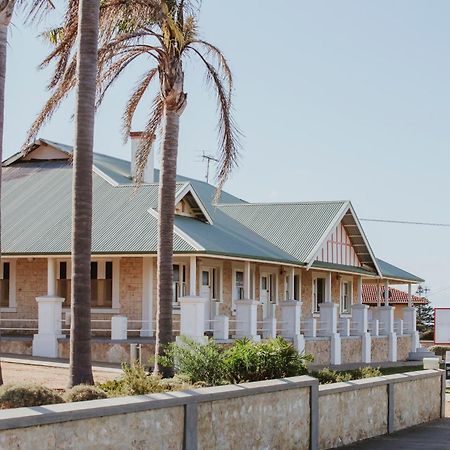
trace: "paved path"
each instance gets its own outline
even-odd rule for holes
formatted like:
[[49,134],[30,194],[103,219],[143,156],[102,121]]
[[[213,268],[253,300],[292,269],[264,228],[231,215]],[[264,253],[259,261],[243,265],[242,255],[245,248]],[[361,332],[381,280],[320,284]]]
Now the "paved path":
[[450,418],[445,418],[397,432],[390,435],[385,435],[375,438],[359,442],[342,448],[356,450],[412,450],[416,449],[427,450],[433,450],[450,449]]

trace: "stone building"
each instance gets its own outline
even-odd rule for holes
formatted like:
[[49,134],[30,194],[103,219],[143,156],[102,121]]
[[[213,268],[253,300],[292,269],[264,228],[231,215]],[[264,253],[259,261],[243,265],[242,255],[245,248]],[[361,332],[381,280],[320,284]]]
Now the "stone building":
[[[237,336],[258,339],[282,335],[292,340],[299,349],[313,354],[318,364],[334,364],[404,359],[419,346],[410,286],[424,280],[375,257],[351,203],[346,201],[275,203],[249,203],[223,191],[218,205],[213,204],[215,188],[205,182],[179,176],[175,203],[173,316],[175,332],[201,341],[208,334],[225,343]],[[40,138],[25,151],[10,157],[3,164],[1,306],[1,350],[47,356],[67,356],[71,281],[70,247],[72,170],[72,148]],[[137,190],[133,183],[134,164],[96,152],[92,172],[94,201],[91,276],[92,280],[93,360],[119,361],[128,357],[129,343],[140,343],[147,354],[151,352],[155,324],[158,173],[150,159],[145,172],[144,182]],[[395,318],[388,294],[370,316],[362,297],[363,285],[383,285],[386,294],[390,284],[407,284],[409,288],[407,307],[403,308],[402,317]],[[132,135],[132,157],[140,137],[139,132]]]

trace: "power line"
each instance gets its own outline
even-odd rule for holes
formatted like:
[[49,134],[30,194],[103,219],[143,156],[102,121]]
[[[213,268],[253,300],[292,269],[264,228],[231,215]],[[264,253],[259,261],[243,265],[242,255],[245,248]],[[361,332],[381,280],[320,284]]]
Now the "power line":
[[382,219],[377,219],[362,218],[359,220],[363,221],[370,222],[387,223],[398,224],[417,225],[424,226],[445,227],[450,227],[450,223],[437,223],[431,222],[409,221],[396,220]]

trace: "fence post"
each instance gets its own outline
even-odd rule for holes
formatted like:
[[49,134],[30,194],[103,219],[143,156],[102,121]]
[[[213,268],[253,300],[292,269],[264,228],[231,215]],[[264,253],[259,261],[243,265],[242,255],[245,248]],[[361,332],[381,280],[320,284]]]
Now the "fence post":
[[111,319],[111,340],[127,340],[127,317],[125,316],[113,316]]
[[319,384],[318,379],[317,382],[311,385],[310,390],[310,450],[318,450],[319,446]]

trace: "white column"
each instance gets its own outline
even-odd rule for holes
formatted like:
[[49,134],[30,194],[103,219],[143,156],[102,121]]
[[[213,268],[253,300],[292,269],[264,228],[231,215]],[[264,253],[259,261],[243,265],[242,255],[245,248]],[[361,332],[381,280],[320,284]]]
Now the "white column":
[[325,303],[332,303],[332,274],[330,271],[327,275],[326,280],[326,294]]
[[197,295],[196,287],[197,283],[197,269],[196,256],[191,256],[190,259],[190,282],[189,293],[191,297]]
[[357,282],[357,302],[358,304],[362,304],[363,303],[362,294],[362,276],[359,276]]
[[408,284],[408,307],[403,308],[403,319],[404,333],[411,335],[411,352],[416,352],[420,347],[419,334],[416,327],[416,309],[413,305],[412,300],[412,288],[411,284]]
[[388,357],[389,361],[393,362],[397,361],[397,336],[394,330],[394,308],[391,306],[389,306],[389,288],[388,283],[389,282],[385,281],[385,306],[378,309],[380,310],[379,315],[381,326],[380,335],[386,335],[388,338],[388,350],[389,354]]
[[411,293],[412,287],[410,283],[408,285],[408,307],[412,307],[413,306],[412,303],[412,291]]
[[251,282],[251,266],[249,261],[246,261],[244,267],[244,299],[251,299],[251,294],[250,290]]
[[257,333],[257,307],[259,303],[258,301],[249,299],[244,299],[242,300],[238,300],[235,302],[236,306],[236,337],[241,338],[246,337],[252,340],[256,341],[260,340],[260,336]]
[[377,281],[377,306],[378,308],[381,307],[381,292],[380,283],[381,282]]
[[153,265],[154,259],[151,257],[143,257],[143,271],[142,275],[143,279],[142,306],[142,323],[140,333],[140,337],[148,337],[153,336],[153,321],[152,323],[153,315],[152,313],[153,309]]
[[125,316],[113,316],[111,319],[111,340],[127,340],[127,317]]
[[294,295],[295,295],[295,268],[293,267],[291,267],[289,275],[289,299],[285,299],[288,300],[299,300],[301,299],[296,299]]
[[56,262],[55,258],[48,258],[47,261],[48,266],[47,269],[47,296],[56,296]]
[[185,336],[199,343],[205,343],[208,339],[204,336],[205,330],[205,304],[207,300],[203,298],[195,296],[190,296],[188,297],[183,297],[179,299],[180,305],[180,336]]
[[229,338],[229,318],[225,315],[216,315],[214,319],[213,326],[213,336],[216,341],[219,340],[228,340]]
[[385,280],[384,287],[384,298],[385,306],[389,306],[389,287],[388,282],[389,281]]
[[58,347],[58,338],[64,338],[61,332],[62,324],[62,305],[64,298],[56,297],[56,260],[53,258],[48,258],[47,271],[47,296],[37,297],[36,300],[38,304],[38,333],[33,336],[32,351],[33,356],[51,357],[55,358],[59,356]]

